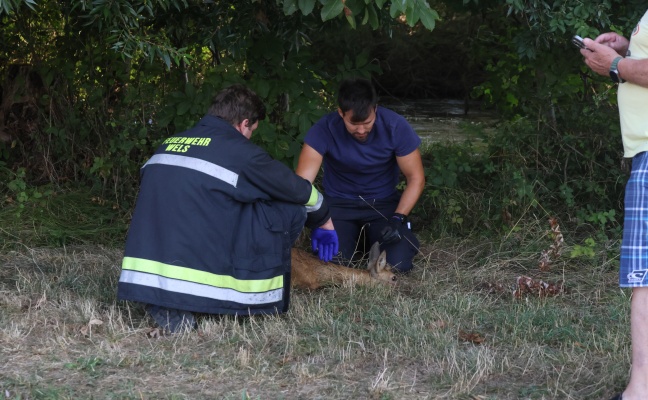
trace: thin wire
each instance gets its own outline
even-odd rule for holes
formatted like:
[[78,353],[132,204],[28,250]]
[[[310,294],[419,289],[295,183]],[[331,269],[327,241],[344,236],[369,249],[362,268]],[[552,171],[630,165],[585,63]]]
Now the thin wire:
[[[370,207],[386,220],[389,221],[389,219],[378,210],[371,204],[365,199],[360,195],[357,196],[362,200]],[[416,249],[416,250],[419,254],[424,255],[417,246],[412,243],[405,235],[402,235],[403,238],[406,239],[409,244]]]

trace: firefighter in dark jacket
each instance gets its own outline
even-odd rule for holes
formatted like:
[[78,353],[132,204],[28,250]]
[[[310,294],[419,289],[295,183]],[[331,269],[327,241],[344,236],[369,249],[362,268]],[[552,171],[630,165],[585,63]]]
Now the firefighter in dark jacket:
[[245,315],[282,313],[288,311],[290,283],[290,250],[305,224],[310,228],[313,248],[322,260],[329,261],[338,251],[337,237],[323,197],[309,181],[300,177],[282,163],[271,158],[269,154],[248,140],[260,121],[265,117],[265,107],[258,96],[244,85],[232,85],[217,94],[207,114],[194,128],[166,139],[141,170],[141,185],[127,239],[118,290],[119,299],[145,303],[147,311],[159,325],[173,332],[197,327],[193,313]]

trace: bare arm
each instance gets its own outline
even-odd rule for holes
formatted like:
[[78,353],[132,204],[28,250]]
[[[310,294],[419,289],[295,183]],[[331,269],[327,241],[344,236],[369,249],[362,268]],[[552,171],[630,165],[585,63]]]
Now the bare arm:
[[[598,36],[595,41],[587,38],[583,40],[589,50],[582,49],[581,53],[585,59],[585,63],[596,73],[605,76],[609,76],[609,70],[613,60],[619,56],[625,56],[629,42],[624,38],[619,35],[612,33],[609,33]],[[617,66],[620,76],[625,80],[643,87],[648,87],[648,59],[639,60],[627,58],[622,58]]]
[[[298,160],[298,165],[296,170],[296,174],[313,183],[319,171],[323,158],[318,152],[308,145],[304,144]],[[327,230],[334,230],[334,226],[330,217],[327,222],[320,227]]]
[[401,171],[405,176],[407,185],[402,194],[399,204],[395,211],[397,213],[408,215],[415,206],[423,191],[425,184],[425,177],[420,152],[417,148],[414,152],[402,157],[397,157],[397,162]]
[[323,158],[321,154],[320,154],[310,146],[304,143],[302,150],[300,154],[296,171],[296,174],[303,178],[308,180],[313,183],[318,173],[322,163]]
[[620,76],[626,81],[648,88],[648,59],[636,60],[635,59],[623,58],[617,66]]

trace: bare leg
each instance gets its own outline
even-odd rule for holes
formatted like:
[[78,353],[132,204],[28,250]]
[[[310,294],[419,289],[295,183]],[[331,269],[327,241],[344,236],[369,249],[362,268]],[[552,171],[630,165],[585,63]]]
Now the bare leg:
[[634,288],[631,303],[631,330],[632,352],[632,361],[630,381],[623,395],[623,400],[639,400],[648,398],[648,287],[643,287],[639,288]]

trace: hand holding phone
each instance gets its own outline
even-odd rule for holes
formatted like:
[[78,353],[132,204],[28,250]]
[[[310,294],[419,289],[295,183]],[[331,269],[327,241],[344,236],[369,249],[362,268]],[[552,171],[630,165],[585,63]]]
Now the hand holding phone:
[[581,49],[587,49],[587,48],[583,42],[583,38],[577,35],[574,35],[571,40],[574,45]]

